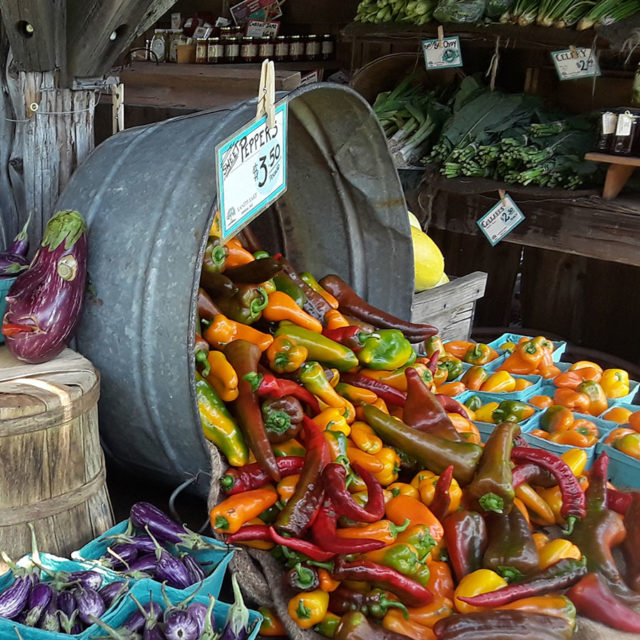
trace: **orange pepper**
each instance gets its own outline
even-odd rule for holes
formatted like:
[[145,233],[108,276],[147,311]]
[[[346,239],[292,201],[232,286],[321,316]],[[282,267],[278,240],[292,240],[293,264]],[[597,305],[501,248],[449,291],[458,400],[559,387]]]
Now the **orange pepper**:
[[214,316],[213,320],[210,326],[204,331],[203,336],[212,348],[223,349],[229,343],[233,341],[242,339],[257,345],[261,351],[267,350],[274,340],[273,336],[259,331],[247,325],[232,320],[221,314]]
[[375,456],[367,453],[352,445],[351,447],[348,440],[347,447],[347,454],[351,462],[355,462],[362,466],[367,471],[373,474],[381,473],[384,469],[384,462]]
[[577,390],[578,392],[586,394],[590,400],[588,411],[592,416],[598,416],[608,409],[608,400],[601,385],[594,381],[590,380],[584,380],[579,386]]
[[479,431],[475,424],[469,420],[468,420],[459,414],[455,413],[449,413],[447,414],[454,426],[457,432],[462,436],[465,441],[477,444],[481,444],[481,436]]
[[584,393],[577,392],[567,388],[557,388],[554,394],[554,404],[562,405],[578,413],[588,413],[591,402],[589,396]]
[[529,525],[531,526],[530,516],[527,508],[523,502],[518,498],[514,498],[513,503],[514,506],[519,509]]
[[378,437],[370,426],[366,422],[356,421],[351,424],[351,439],[358,448],[364,452],[373,455],[379,452],[382,448],[382,440]]
[[522,362],[527,363],[531,366],[532,370],[536,370],[540,364],[545,352],[542,344],[534,339],[530,339],[525,341],[517,343],[514,354],[520,358]]
[[640,432],[640,411],[636,411],[630,416],[629,417],[628,423],[631,428],[635,431]]
[[541,427],[551,433],[566,431],[572,428],[574,421],[574,416],[571,410],[564,406],[556,404],[551,406],[541,418]]
[[615,422],[619,424],[627,424],[631,415],[632,415],[632,411],[628,409],[621,407],[612,407],[607,413],[603,415],[603,419]]
[[273,342],[268,348],[266,352],[270,368],[276,373],[290,373],[297,370],[306,361],[308,354],[307,348],[298,344],[295,338],[282,335],[275,338]]
[[[233,544],[241,544],[253,548],[264,550],[268,550],[272,549],[275,545],[274,543],[267,540],[246,540],[248,541],[237,542]],[[254,518],[245,523],[245,524],[249,526],[254,525],[264,525],[265,523],[259,518]]]
[[227,258],[225,264],[225,268],[243,265],[255,261],[255,257],[248,251],[244,248],[236,236],[223,245],[227,248],[228,252]]
[[400,482],[396,482],[387,486],[386,489],[391,493],[391,497],[396,497],[400,495],[408,495],[415,498],[419,499],[420,495],[417,488],[409,484]]
[[[340,528],[336,530],[336,536],[343,538],[356,538],[360,539],[365,538],[370,538],[382,541],[387,545],[393,544],[396,540],[398,535],[399,527],[390,520],[386,519],[382,519],[374,523],[363,526],[359,526]],[[405,519],[400,527],[402,530],[404,525],[408,525]]]
[[626,427],[620,427],[612,430],[606,437],[603,444],[612,444],[616,440],[621,438],[627,435],[635,432],[634,430]]
[[278,499],[278,494],[272,486],[243,492],[228,497],[213,508],[210,512],[211,527],[218,533],[235,533],[246,523],[274,505]]
[[529,362],[523,360],[517,352],[510,354],[500,367],[498,367],[497,371],[507,371],[513,374],[518,374],[525,375],[535,373],[536,367]]
[[320,585],[320,589],[326,592],[332,592],[336,590],[340,584],[340,581],[335,580],[327,570],[323,568],[319,568],[317,571]]
[[533,383],[525,378],[516,378],[515,381],[515,391],[520,391],[525,389],[533,385]]
[[466,388],[473,391],[478,391],[482,385],[489,377],[489,373],[481,366],[473,366],[466,371],[460,381],[465,384]]
[[297,484],[300,478],[300,474],[295,474],[281,479],[277,484],[276,489],[281,500],[285,503],[288,501],[295,492]]
[[359,374],[379,381],[401,391],[406,392],[407,388],[407,384],[405,371],[402,367],[401,369],[389,370],[378,370],[362,369]]
[[540,409],[545,409],[549,407],[554,403],[551,397],[546,395],[537,395],[527,400],[528,403],[533,405]]
[[433,560],[429,558],[427,561],[427,565],[430,571],[430,577],[426,587],[433,593],[435,597],[453,601],[455,587],[449,563],[437,560]]
[[258,633],[262,636],[274,637],[279,636],[288,636],[287,632],[275,610],[265,607],[260,607],[259,612],[263,615],[263,620]]
[[499,370],[491,375],[483,384],[480,391],[499,393],[504,392],[511,392],[515,390],[516,381],[509,372]]
[[451,397],[459,395],[464,392],[466,388],[464,383],[460,381],[456,382],[450,382],[439,385],[441,386],[436,386],[436,393],[440,393]]
[[581,376],[574,371],[568,371],[556,376],[553,380],[553,384],[558,388],[565,388],[575,390],[583,380]]
[[343,315],[336,309],[331,309],[325,313],[324,319],[327,329],[334,329],[349,326],[349,323]]
[[544,379],[550,379],[554,378],[562,373],[559,367],[552,365],[541,367],[539,367],[538,372]]
[[382,621],[382,627],[388,631],[417,640],[436,640],[436,635],[431,629],[414,621],[410,617],[407,621],[404,617],[403,613],[397,609],[393,608],[387,611]]
[[618,439],[613,442],[613,447],[625,454],[636,459],[640,459],[640,433],[634,432],[621,437],[623,438]]
[[[446,353],[459,359],[462,359],[467,352],[469,348],[475,346],[474,343],[467,341],[450,341],[443,344]],[[440,353],[440,358],[446,354]]]
[[589,420],[583,419],[576,419],[571,429],[577,431],[580,433],[587,436],[591,436],[597,440],[600,436],[599,430],[595,423]]
[[547,432],[541,429],[534,429],[529,432],[531,436],[532,435],[542,439],[548,440],[550,436],[551,435]]
[[443,537],[444,532],[442,525],[426,505],[411,496],[401,495],[390,500],[386,505],[385,511],[387,518],[397,525],[401,525],[409,518],[410,525],[423,524],[428,526],[431,535],[436,542],[440,541]]
[[577,361],[569,366],[569,371],[574,371],[586,368],[596,369],[600,374],[604,373],[602,367],[598,364],[592,361]]
[[285,320],[289,321],[305,329],[318,333],[322,333],[323,328],[322,323],[302,309],[291,296],[281,291],[274,291],[268,295],[268,303],[262,313],[264,319],[270,322],[279,322]]
[[220,397],[223,402],[232,402],[239,396],[238,385],[238,378],[236,373],[232,366],[228,361],[225,355],[221,351],[211,350],[207,356],[207,360],[210,366],[210,372],[206,379],[213,387]]
[[574,430],[569,430],[551,434],[549,440],[556,443],[576,447],[589,447],[596,443],[597,439]]
[[[454,614],[452,599],[437,596],[431,603],[419,607],[407,608],[409,619],[417,623],[426,627],[432,628],[438,620],[439,620]],[[453,583],[451,583],[451,592],[453,596]],[[429,585],[428,589],[434,593]]]

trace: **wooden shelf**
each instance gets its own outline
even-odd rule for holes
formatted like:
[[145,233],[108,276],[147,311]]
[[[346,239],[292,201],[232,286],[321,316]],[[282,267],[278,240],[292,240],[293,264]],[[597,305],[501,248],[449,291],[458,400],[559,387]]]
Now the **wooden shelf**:
[[640,166],[640,158],[636,157],[623,156],[593,152],[585,155],[586,160],[610,164],[606,177],[602,197],[606,200],[611,200],[616,198],[622,190],[636,168]]

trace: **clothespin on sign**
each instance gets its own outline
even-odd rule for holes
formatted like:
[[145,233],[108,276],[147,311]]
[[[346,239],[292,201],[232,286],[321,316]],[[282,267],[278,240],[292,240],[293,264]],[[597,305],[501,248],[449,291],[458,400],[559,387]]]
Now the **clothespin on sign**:
[[120,84],[110,86],[112,97],[112,133],[115,134],[120,131],[124,130],[124,83],[118,83]]
[[442,47],[444,43],[444,30],[442,25],[439,25],[437,31],[439,44],[441,48]]
[[264,60],[262,64],[256,117],[260,118],[267,115],[267,125],[271,130],[275,125],[275,73],[273,61],[268,60]]
[[574,59],[579,57],[579,55],[574,45],[570,45],[569,50],[570,48],[571,55]]
[[506,193],[504,189],[498,189],[499,197],[504,207],[505,206],[506,208],[507,204],[506,197]]

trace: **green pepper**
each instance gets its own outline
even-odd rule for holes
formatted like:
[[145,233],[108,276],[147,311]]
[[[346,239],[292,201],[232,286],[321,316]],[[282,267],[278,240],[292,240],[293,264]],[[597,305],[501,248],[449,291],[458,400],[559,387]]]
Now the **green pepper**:
[[404,542],[402,543],[396,543],[382,549],[364,554],[365,558],[377,564],[388,567],[419,582],[424,586],[428,583],[429,577],[429,569],[426,573],[420,569],[426,566],[419,561],[416,551],[408,544]]
[[286,274],[281,271],[279,274],[273,277],[273,280],[276,290],[286,293],[302,308],[306,300],[305,292]]
[[520,432],[519,424],[512,422],[503,422],[495,427],[485,445],[481,459],[472,482],[468,487],[468,492],[478,506],[480,511],[494,511],[498,513],[507,513],[511,510],[515,495],[512,480],[511,452],[513,445],[513,440]]
[[468,348],[463,358],[466,363],[477,365],[483,365],[489,362],[494,354],[493,349],[487,345],[482,343],[478,343]]
[[448,372],[446,381],[449,382],[454,380],[462,375],[463,371],[463,364],[461,360],[453,356],[447,355],[439,360],[437,367]]
[[321,635],[328,638],[333,638],[335,634],[337,628],[340,623],[341,617],[330,612],[329,611],[323,620],[314,627],[314,630]]
[[409,615],[406,606],[399,601],[390,599],[385,591],[381,589],[375,589],[366,594],[365,599],[368,608],[368,612],[371,617],[382,619],[390,608],[399,608],[407,619]]
[[492,415],[493,419],[496,424],[503,422],[520,422],[533,414],[530,405],[522,402],[510,400],[511,401],[502,401],[494,411]]
[[207,242],[203,258],[202,271],[211,274],[216,274],[221,272],[225,265],[228,253],[228,249],[223,245],[221,243],[220,238],[214,236],[210,236]]
[[422,524],[416,524],[411,527],[401,534],[398,541],[403,543],[410,544],[414,547],[418,555],[418,560],[422,562],[426,559],[428,555],[437,544],[431,535],[428,525]]
[[496,571],[503,570],[508,567],[510,571],[514,569],[525,575],[539,571],[539,560],[538,551],[532,535],[532,531],[525,517],[518,508],[513,508],[509,514],[491,513],[487,518],[487,526],[489,542],[483,558],[483,564],[485,568]]
[[475,411],[482,407],[483,405],[482,401],[479,396],[474,395],[464,400],[464,405],[473,411]]
[[360,364],[370,369],[379,370],[393,370],[415,362],[416,354],[411,344],[398,329],[383,329],[370,334],[362,334],[361,341],[364,347],[356,353]]
[[212,442],[223,452],[231,466],[242,466],[248,464],[249,458],[249,451],[241,432],[225,405],[211,385],[198,373],[196,373],[196,392],[202,427],[205,437]]
[[246,324],[251,324],[260,318],[264,309],[268,303],[268,296],[263,286],[259,286],[248,284],[237,284],[238,292],[230,298],[220,298],[216,301],[222,313],[234,321]]
[[358,359],[352,350],[322,335],[290,323],[281,322],[275,336],[284,335],[295,340],[299,346],[307,348],[309,360],[317,360],[329,367],[344,371],[348,371],[358,366]]
[[339,451],[339,457],[345,456],[343,457],[348,460],[347,453],[347,437],[343,432],[339,431],[334,431],[328,428],[325,432],[325,438],[335,441],[335,446],[331,446],[332,451]]
[[363,409],[366,421],[372,428],[387,444],[401,449],[414,458],[421,464],[435,473],[440,474],[451,464],[454,468],[453,475],[461,485],[466,485],[471,481],[475,470],[483,451],[481,446],[467,442],[454,442],[433,434],[419,431],[410,427],[401,421],[381,411],[372,405],[364,405]]
[[312,274],[308,272],[303,272],[299,274],[299,275],[302,280],[317,293],[324,297],[324,294],[327,294],[326,290],[320,285]]
[[424,344],[427,356],[432,356],[437,350],[439,353],[439,357],[442,357],[446,354],[442,340],[439,336],[432,336],[426,340]]

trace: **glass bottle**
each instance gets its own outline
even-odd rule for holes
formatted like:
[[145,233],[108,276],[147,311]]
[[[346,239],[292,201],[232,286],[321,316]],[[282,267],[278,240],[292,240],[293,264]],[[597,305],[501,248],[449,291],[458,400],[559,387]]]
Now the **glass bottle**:
[[159,62],[165,62],[167,54],[166,30],[162,29],[155,29],[153,37],[151,41],[151,52],[155,55],[151,55],[151,60]]
[[275,52],[274,56],[276,61],[281,62],[286,62],[289,58],[289,50],[290,46],[288,37],[284,35],[281,35],[276,38],[275,48]]
[[299,35],[293,35],[290,40],[289,51],[289,60],[293,62],[301,61],[304,57],[305,49],[305,44],[302,40],[302,37]]
[[207,52],[208,46],[207,39],[203,38],[196,39],[195,62],[198,64],[205,64],[207,61]]
[[225,52],[224,56],[225,62],[230,63],[237,63],[239,60],[240,50],[240,46],[239,39],[234,36],[230,36],[225,43]]
[[325,34],[322,36],[321,49],[321,60],[329,60],[333,59],[335,50],[335,44],[333,36],[330,34]]
[[219,37],[213,37],[208,39],[207,44],[207,63],[212,64],[217,64],[223,61],[224,57],[224,45]]
[[321,45],[317,35],[311,34],[306,37],[305,42],[305,59],[311,61],[317,61],[320,57],[320,49]]

